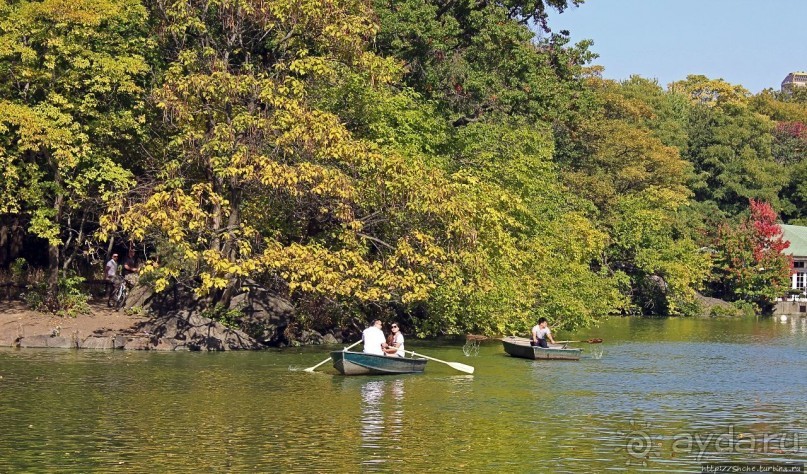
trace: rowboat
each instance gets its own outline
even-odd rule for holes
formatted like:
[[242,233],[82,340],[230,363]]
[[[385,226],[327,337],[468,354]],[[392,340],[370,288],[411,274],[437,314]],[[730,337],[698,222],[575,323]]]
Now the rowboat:
[[530,339],[512,336],[502,339],[502,341],[505,352],[511,356],[516,357],[537,360],[537,359],[548,360],[580,360],[582,349],[576,348],[567,348],[565,344],[549,344],[549,348],[536,347],[530,345]]
[[353,352],[352,351],[334,351],[330,353],[334,368],[344,375],[373,375],[396,374],[423,373],[427,360],[423,358],[407,358],[376,355],[368,354],[361,352]]

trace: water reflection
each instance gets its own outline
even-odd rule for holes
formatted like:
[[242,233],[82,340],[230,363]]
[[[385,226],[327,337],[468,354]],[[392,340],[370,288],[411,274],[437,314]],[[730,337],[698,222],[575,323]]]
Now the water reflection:
[[807,318],[803,317],[796,317],[790,316],[785,319],[779,321],[790,328],[788,329],[792,335],[800,335],[807,334]]
[[[457,374],[445,365],[430,364],[425,375],[342,377],[322,368],[315,373],[289,372],[288,366],[308,366],[322,359],[320,353],[307,359],[296,350],[257,353],[181,354],[74,351],[0,350],[0,415],[7,443],[0,443],[0,472],[370,472],[608,472],[613,471],[698,472],[703,461],[807,461],[806,407],[807,377],[807,322],[806,318],[714,320],[646,320],[617,318],[587,334],[570,335],[569,339],[604,338],[605,356],[572,363],[522,360],[505,356],[500,343],[481,343],[474,376]],[[462,341],[451,345],[429,345],[429,355],[453,361],[462,353]]]
[[361,447],[364,452],[362,464],[366,466],[374,466],[378,467],[391,460],[389,451],[400,449],[401,435],[403,431],[404,415],[404,409],[403,404],[405,392],[403,379],[388,380],[370,380],[361,385]]

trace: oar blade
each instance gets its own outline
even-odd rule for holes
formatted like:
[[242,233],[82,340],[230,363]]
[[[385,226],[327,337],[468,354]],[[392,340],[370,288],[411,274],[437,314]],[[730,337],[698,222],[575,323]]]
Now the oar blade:
[[467,365],[464,364],[451,362],[452,363],[448,363],[448,365],[456,370],[470,374],[474,374],[474,367]]
[[471,366],[459,363],[453,362],[449,362],[435,358],[411,351],[404,351],[414,356],[423,358],[437,362],[445,364],[459,371],[465,372],[471,374],[474,372],[474,368]]
[[581,340],[571,340],[555,341],[556,344],[577,343],[583,343],[596,344],[603,343],[603,339],[599,338],[591,338],[593,339]]

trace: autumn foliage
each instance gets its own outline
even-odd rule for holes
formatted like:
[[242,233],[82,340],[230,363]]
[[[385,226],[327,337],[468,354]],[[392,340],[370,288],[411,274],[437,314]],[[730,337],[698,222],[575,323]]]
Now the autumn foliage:
[[792,270],[792,258],[782,253],[791,244],[784,239],[781,227],[777,222],[777,216],[770,204],[751,199],[750,204],[750,215],[735,225],[724,224],[720,226],[715,247],[718,251],[715,258],[716,274],[721,277],[717,282],[718,292],[725,298],[731,300],[743,299],[755,303],[763,308],[772,304],[775,299],[785,293],[789,287]]
[[[697,313],[697,292],[766,306],[787,287],[789,267],[776,213],[787,223],[807,223],[807,107],[770,91],[753,96],[741,86],[693,75],[666,88],[637,76],[621,83],[602,79],[586,41],[571,46],[568,33],[534,32],[528,24],[545,25],[548,12],[582,4],[579,0],[483,2],[326,0],[74,0],[0,2],[0,269],[19,257],[48,270],[47,292],[54,308],[60,304],[59,284],[74,275],[98,279],[110,254],[133,246],[146,261],[140,277],[157,292],[192,294],[202,305],[226,306],[244,289],[256,284],[291,302],[298,326],[326,331],[377,316],[400,318],[419,335],[471,332],[498,334],[525,332],[542,315],[560,330],[591,325],[610,314],[683,315]],[[5,239],[12,224],[20,238]]]

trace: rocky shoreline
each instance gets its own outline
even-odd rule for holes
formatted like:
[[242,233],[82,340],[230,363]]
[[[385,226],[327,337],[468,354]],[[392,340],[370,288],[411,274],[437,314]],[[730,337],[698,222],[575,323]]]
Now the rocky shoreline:
[[[136,285],[129,293],[126,308],[116,311],[107,307],[105,298],[99,296],[91,297],[89,313],[72,317],[60,316],[31,310],[19,299],[0,300],[0,347],[31,348],[106,349],[174,351],[209,351],[252,350],[293,345],[336,344],[361,332],[361,327],[343,330],[336,329],[323,333],[297,326],[294,309],[290,302],[275,295],[251,281],[247,281],[225,308],[210,308],[190,295],[174,292],[158,295],[153,293],[147,285]],[[226,325],[221,323],[225,320],[230,322]]]
[[122,311],[115,312],[102,304],[92,304],[90,314],[84,314],[73,318],[32,311],[20,302],[1,302],[0,307],[0,347],[25,348],[104,349],[176,351],[213,350],[217,351],[258,349],[262,346],[243,332],[228,328],[220,323],[187,311],[158,316],[148,316]]

